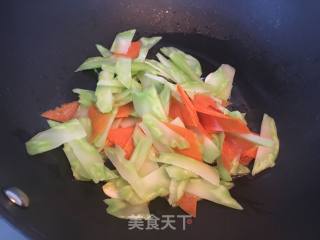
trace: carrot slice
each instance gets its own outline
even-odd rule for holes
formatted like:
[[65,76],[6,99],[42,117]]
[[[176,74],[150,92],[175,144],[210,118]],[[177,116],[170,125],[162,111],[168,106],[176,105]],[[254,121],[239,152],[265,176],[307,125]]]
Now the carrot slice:
[[207,114],[215,117],[227,119],[230,118],[230,117],[222,113],[219,109],[216,103],[213,99],[206,95],[200,94],[196,94],[194,97],[193,104],[195,108],[196,111],[199,112]]
[[106,142],[106,145],[109,146],[117,145],[122,148],[125,152],[125,157],[128,159],[130,159],[130,157],[134,149],[134,144],[132,139],[132,135],[134,131],[134,127],[128,127],[126,128],[118,128],[110,129]]
[[199,118],[201,123],[206,131],[210,133],[218,132],[223,131],[223,132],[236,133],[250,133],[250,131],[246,124],[239,119],[231,118],[224,119],[202,113],[199,113]]
[[194,96],[193,103],[194,107],[201,106],[205,108],[212,108],[216,110],[221,112],[218,107],[215,101],[210,97],[206,95],[202,94],[197,94]]
[[107,141],[113,144],[119,145],[120,147],[124,148],[128,141],[132,136],[134,129],[134,127],[128,127],[126,128],[116,128],[110,129],[107,139]]
[[180,105],[180,109],[182,116],[183,121],[185,124],[186,125],[190,127],[199,127],[200,123],[195,109],[191,101],[183,89],[180,85],[177,85],[177,90],[181,98],[183,104]]
[[200,144],[197,137],[195,133],[188,129],[181,127],[175,125],[170,123],[165,123],[166,126],[178,134],[183,137],[187,140],[189,144],[189,148],[184,149],[180,149],[176,148],[175,151],[179,153],[187,156],[199,161],[202,161],[202,156],[200,148]]
[[180,112],[181,107],[181,103],[174,98],[171,98],[170,101],[169,113],[169,117],[172,119],[174,119],[178,117],[182,120],[183,118],[181,111]]
[[199,119],[200,122],[203,127],[206,131],[207,133],[211,134],[217,132],[222,132],[225,130],[219,124],[214,117],[211,116],[203,113],[198,113]]
[[127,103],[129,104],[126,104],[118,108],[118,112],[117,113],[116,118],[124,118],[128,117],[133,113],[134,109],[133,108],[133,104],[131,103]]
[[229,137],[227,134],[224,140],[222,150],[221,157],[223,164],[226,169],[226,170],[230,171],[232,167],[233,162],[241,153],[241,148],[232,141],[232,138]]
[[125,145],[123,149],[125,152],[125,157],[128,161],[129,160],[134,150],[134,142],[132,138],[133,137],[130,137]]
[[244,165],[248,165],[253,159],[255,159],[257,152],[258,147],[256,146],[253,147],[243,152],[240,157],[240,163]]
[[49,110],[41,114],[41,116],[51,120],[62,122],[64,122],[68,121],[73,118],[79,106],[79,104],[77,101],[73,101],[73,102],[63,104],[59,107],[54,108],[56,109]]
[[94,105],[91,105],[89,108],[88,112],[88,116],[91,121],[92,128],[92,132],[90,138],[90,142],[93,142],[99,136],[104,132],[109,120],[109,116],[110,115],[101,113]]
[[127,57],[133,59],[137,58],[139,55],[141,47],[141,45],[140,41],[134,41],[136,42],[132,42],[126,54],[114,53],[112,53],[116,56],[120,56]]
[[184,194],[177,203],[180,208],[184,211],[190,215],[194,217],[196,217],[197,207],[197,203],[199,199],[198,197],[192,194],[186,193],[184,193]]

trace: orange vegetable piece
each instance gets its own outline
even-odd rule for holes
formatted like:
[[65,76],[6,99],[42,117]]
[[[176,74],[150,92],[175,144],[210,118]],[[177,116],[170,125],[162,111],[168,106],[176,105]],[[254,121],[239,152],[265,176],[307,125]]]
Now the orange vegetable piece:
[[182,120],[183,120],[183,117],[180,108],[181,110],[181,103],[174,98],[173,97],[170,99],[169,116],[172,119],[174,119],[178,117]]
[[125,157],[128,161],[129,160],[134,150],[134,142],[131,136],[125,145],[123,149],[125,152]]
[[177,89],[180,96],[183,104],[180,104],[180,110],[182,115],[182,119],[185,124],[186,125],[190,127],[199,127],[200,124],[198,116],[196,111],[191,101],[183,89],[180,85],[177,85]]
[[224,119],[209,115],[208,114],[200,113],[199,115],[200,121],[206,131],[210,133],[219,132],[224,131],[222,132],[237,133],[250,133],[250,131],[246,124],[239,119],[231,118],[232,117],[226,118]]
[[238,156],[241,154],[241,149],[236,145],[226,136],[223,144],[221,156],[222,162],[224,166],[225,169],[230,172],[233,162],[236,158]]
[[94,105],[91,105],[89,108],[88,112],[88,116],[91,122],[92,128],[92,132],[90,138],[90,142],[92,142],[105,131],[106,128],[109,120],[109,116],[110,115],[101,113]]
[[187,140],[189,144],[189,148],[184,149],[180,149],[176,148],[175,151],[181,154],[192,158],[199,161],[202,161],[202,156],[201,151],[200,144],[197,137],[195,133],[188,129],[181,127],[175,125],[170,123],[165,123],[166,126],[178,134],[183,137]]
[[179,200],[177,203],[180,208],[184,211],[190,215],[194,217],[196,217],[197,207],[197,203],[199,199],[198,197],[192,194],[186,193],[184,193],[184,194]]
[[118,112],[117,113],[116,118],[125,118],[130,116],[134,110],[133,108],[133,104],[131,103],[127,103],[129,104],[126,104],[118,108]]
[[118,145],[120,147],[125,151],[125,156],[128,160],[129,159],[134,149],[134,143],[133,145],[132,135],[134,131],[134,127],[129,127],[125,128],[116,128],[110,129],[107,139],[106,144],[108,146]]
[[123,148],[127,143],[129,139],[130,137],[131,139],[134,129],[134,127],[128,127],[126,128],[116,128],[110,129],[107,139],[110,143],[117,145]]
[[134,59],[138,57],[140,52],[141,46],[141,45],[140,41],[134,41],[136,42],[132,42],[126,54],[114,53],[112,53],[116,56],[128,57],[129,58]]
[[222,132],[225,130],[219,124],[214,117],[211,116],[203,113],[198,113],[199,119],[200,122],[203,127],[206,131],[207,133],[211,134],[217,132]]
[[257,152],[258,147],[256,146],[253,147],[243,152],[240,157],[240,163],[244,165],[248,165],[253,159],[255,159]]
[[68,121],[73,118],[79,106],[79,104],[77,101],[73,101],[73,102],[63,104],[59,107],[54,108],[56,109],[49,110],[41,114],[41,116],[46,118],[52,120],[60,122],[64,122]]
[[230,117],[222,113],[219,109],[216,103],[213,99],[206,95],[202,94],[196,94],[194,97],[193,104],[195,108],[196,111],[199,112],[207,114],[215,117],[227,119],[230,118]]

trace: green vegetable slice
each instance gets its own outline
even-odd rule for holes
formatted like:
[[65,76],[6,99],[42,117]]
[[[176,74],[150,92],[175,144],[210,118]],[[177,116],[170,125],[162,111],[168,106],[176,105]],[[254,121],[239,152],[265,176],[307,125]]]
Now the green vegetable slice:
[[131,44],[133,38],[136,31],[135,29],[134,29],[126,31],[122,32],[121,32],[117,34],[113,43],[110,50],[112,51],[110,52],[121,54],[126,54]]
[[259,146],[258,149],[252,172],[252,175],[255,175],[268,168],[274,167],[275,165],[275,161],[278,155],[279,149],[279,139],[277,134],[277,130],[274,119],[269,116],[266,114],[264,114],[262,122],[260,136],[264,138],[269,139],[273,141],[273,145],[270,147]]
[[174,153],[161,153],[160,156],[157,161],[161,163],[163,163],[173,165],[187,170],[201,177],[209,182],[214,185],[219,185],[219,175],[215,168],[210,166],[206,164],[185,156],[180,154]]
[[34,155],[48,151],[56,148],[68,142],[78,139],[84,138],[86,137],[86,133],[81,124],[76,118],[65,123],[62,123],[47,130],[39,133],[26,142],[26,148],[29,155]]
[[191,180],[190,180],[186,187],[185,191],[201,198],[201,199],[205,199],[225,206],[236,209],[241,210],[243,209],[241,205],[234,199],[231,196],[228,190],[225,186],[221,185],[215,186],[211,184],[204,180],[198,179],[193,179]]

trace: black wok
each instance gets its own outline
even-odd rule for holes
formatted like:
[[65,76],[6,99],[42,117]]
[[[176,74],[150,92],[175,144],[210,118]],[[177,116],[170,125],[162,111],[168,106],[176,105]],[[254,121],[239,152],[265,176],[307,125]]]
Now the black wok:
[[[0,120],[1,128],[0,149],[0,186],[17,186],[26,192],[31,200],[30,208],[22,209],[11,204],[1,194],[0,201],[0,214],[33,239],[119,239],[129,238],[184,239],[206,238],[219,239],[317,239],[319,232],[319,171],[320,115],[318,106],[320,101],[320,32],[318,26],[320,19],[318,1],[297,1],[293,0],[271,1],[256,0],[252,1],[167,0],[151,1],[144,0],[130,1],[84,0],[54,1],[35,0],[31,1],[2,1],[0,9],[0,51],[1,55]],[[27,156],[23,143],[38,131],[46,128],[46,122],[38,116],[42,111],[76,98],[71,92],[73,87],[93,88],[95,83],[94,76],[89,73],[74,73],[75,68],[87,57],[96,55],[94,43],[110,45],[116,32],[136,27],[140,35],[164,34],[163,45],[175,45],[200,58],[205,65],[205,72],[214,70],[220,63],[229,63],[237,69],[234,97],[244,111],[248,111],[251,126],[256,129],[265,111],[276,119],[281,144],[280,153],[276,167],[254,178],[248,177],[238,180],[232,194],[244,207],[245,211],[237,211],[202,201],[199,205],[198,216],[186,230],[146,231],[128,231],[128,222],[106,215],[103,194],[99,185],[77,182],[73,179],[66,159],[60,149],[34,157]],[[182,214],[180,210],[169,207],[164,200],[157,200],[151,207],[154,214]]]

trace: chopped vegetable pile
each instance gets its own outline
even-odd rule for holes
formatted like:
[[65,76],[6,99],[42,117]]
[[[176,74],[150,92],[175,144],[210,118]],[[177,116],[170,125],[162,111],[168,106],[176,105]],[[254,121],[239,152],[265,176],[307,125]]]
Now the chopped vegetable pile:
[[[173,47],[164,47],[156,54],[157,60],[147,58],[148,52],[162,37],[141,38],[137,41],[132,41],[136,30],[130,30],[117,34],[110,50],[100,45],[96,46],[101,56],[88,58],[76,71],[93,70],[99,75],[96,90],[74,89],[80,100],[64,104],[60,107],[45,112],[41,115],[48,119],[49,129],[37,134],[26,143],[27,152],[31,155],[42,153],[63,145],[63,149],[69,161],[75,179],[81,181],[104,182],[103,191],[109,198],[105,200],[108,213],[119,218],[148,218],[150,214],[148,206],[149,202],[158,197],[165,197],[171,206],[179,207],[187,213],[195,217],[198,201],[203,199],[232,208],[241,210],[242,206],[230,195],[229,189],[233,187],[232,178],[249,174],[255,175],[266,169],[274,166],[279,149],[279,143],[275,122],[267,113],[263,117],[260,135],[250,130],[245,119],[245,114],[238,111],[231,111],[227,109],[232,88],[235,69],[224,63],[215,71],[202,78],[202,68],[197,59]],[[110,169],[104,164],[109,160],[115,168]],[[248,165],[254,161],[252,172]]]

